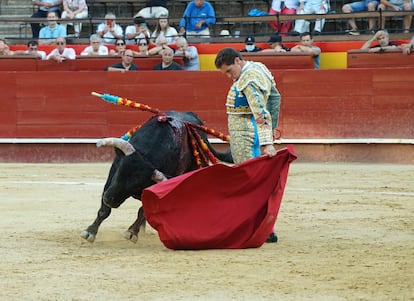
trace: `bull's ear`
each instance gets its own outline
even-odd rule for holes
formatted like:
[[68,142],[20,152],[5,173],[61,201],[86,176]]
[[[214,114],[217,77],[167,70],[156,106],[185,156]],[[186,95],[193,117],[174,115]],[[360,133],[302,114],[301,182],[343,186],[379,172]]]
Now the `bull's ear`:
[[113,146],[118,148],[119,149],[127,156],[135,152],[135,149],[132,144],[129,143],[129,142],[119,138],[105,138],[97,141],[96,145],[98,146],[96,147],[109,146]]
[[151,175],[151,180],[152,180],[157,183],[168,180],[166,176],[161,172],[156,169],[153,172],[152,177]]

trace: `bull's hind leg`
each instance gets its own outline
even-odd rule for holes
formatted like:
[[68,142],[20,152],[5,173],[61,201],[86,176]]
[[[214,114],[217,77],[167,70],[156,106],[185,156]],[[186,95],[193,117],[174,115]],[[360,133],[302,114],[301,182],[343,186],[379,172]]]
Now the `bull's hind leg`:
[[137,218],[133,224],[129,227],[127,231],[124,232],[124,237],[132,242],[136,243],[138,239],[138,234],[142,226],[145,226],[146,219],[145,218],[143,207],[140,207],[138,211]]
[[93,243],[95,239],[100,225],[111,213],[111,208],[107,206],[101,200],[101,206],[98,212],[97,217],[93,223],[85,230],[83,230],[80,234],[80,236],[89,242]]

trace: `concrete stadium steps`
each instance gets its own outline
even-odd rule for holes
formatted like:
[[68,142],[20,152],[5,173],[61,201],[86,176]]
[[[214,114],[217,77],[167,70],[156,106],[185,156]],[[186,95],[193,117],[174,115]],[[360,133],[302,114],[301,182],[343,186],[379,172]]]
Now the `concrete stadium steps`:
[[[0,17],[3,19],[12,18],[26,18],[32,15],[34,10],[32,0],[1,0],[0,5]],[[0,36],[11,38],[24,37],[25,32],[23,33],[21,32],[27,29],[30,37],[31,37],[30,25],[25,26],[21,26],[20,23],[16,23],[0,22]]]

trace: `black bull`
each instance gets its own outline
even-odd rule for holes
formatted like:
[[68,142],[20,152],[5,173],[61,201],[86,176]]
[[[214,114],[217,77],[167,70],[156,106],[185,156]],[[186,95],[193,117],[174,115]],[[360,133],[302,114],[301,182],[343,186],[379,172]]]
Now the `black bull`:
[[[115,138],[108,138],[98,142],[102,145],[115,146],[116,155],[112,164],[104,189],[101,200],[101,205],[95,220],[87,229],[81,232],[80,236],[90,242],[95,240],[100,225],[111,213],[111,208],[117,208],[129,197],[140,199],[143,190],[157,182],[194,170],[198,168],[193,152],[190,139],[183,121],[201,125],[202,122],[197,115],[191,112],[184,112],[169,111],[165,114],[169,122],[159,122],[160,115],[155,116],[143,124],[132,136],[128,142]],[[126,238],[136,243],[140,228],[145,222],[145,217],[142,205],[138,211],[137,219],[124,234]],[[232,162],[231,152],[223,153],[216,152],[209,142],[204,132],[198,131],[203,140],[207,145],[210,151],[221,161]]]

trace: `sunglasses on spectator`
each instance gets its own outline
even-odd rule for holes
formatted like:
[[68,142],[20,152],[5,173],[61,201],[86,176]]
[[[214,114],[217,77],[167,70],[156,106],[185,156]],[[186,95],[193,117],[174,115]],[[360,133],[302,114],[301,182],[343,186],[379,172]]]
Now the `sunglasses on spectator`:
[[148,44],[146,43],[139,43],[139,46],[146,46]]
[[56,42],[57,45],[64,45],[66,43],[62,42]]
[[37,49],[37,47],[30,47],[29,50],[34,51],[38,50]]
[[116,46],[124,46],[126,44],[124,43],[117,43]]

